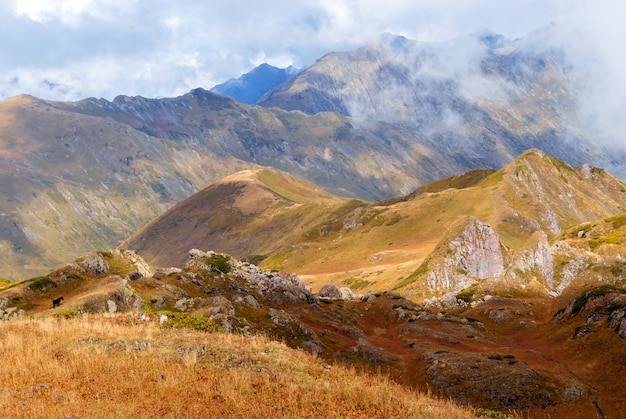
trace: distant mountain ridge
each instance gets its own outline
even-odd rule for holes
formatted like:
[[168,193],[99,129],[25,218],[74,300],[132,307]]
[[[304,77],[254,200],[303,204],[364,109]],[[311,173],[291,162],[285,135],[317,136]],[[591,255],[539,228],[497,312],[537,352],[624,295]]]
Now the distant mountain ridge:
[[231,79],[210,89],[210,91],[236,100],[239,102],[249,104],[255,104],[265,93],[284,82],[290,77],[297,73],[297,70],[291,66],[286,68],[279,68],[265,63],[256,67],[249,72],[235,79]]
[[552,45],[559,35],[557,26],[550,26],[513,42],[493,33],[476,34],[441,43],[422,43],[386,33],[378,42],[352,51],[328,54],[284,83],[265,94],[257,103],[262,106],[301,111],[310,114],[329,111],[352,117],[356,124],[378,121],[415,129],[420,138],[413,140],[421,144],[432,144],[438,151],[458,160],[480,156],[495,160],[500,153],[509,154],[509,161],[529,147],[536,147],[573,165],[588,163],[605,168],[619,176],[626,177],[626,152],[621,148],[608,149],[596,141],[599,134],[580,120],[579,105],[587,99],[583,94],[584,73],[566,60],[567,51]]

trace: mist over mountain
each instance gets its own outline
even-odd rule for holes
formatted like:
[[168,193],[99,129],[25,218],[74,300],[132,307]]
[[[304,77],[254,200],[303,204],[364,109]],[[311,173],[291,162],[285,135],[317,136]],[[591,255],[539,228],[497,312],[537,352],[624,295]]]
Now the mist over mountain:
[[481,33],[441,43],[424,43],[389,34],[383,35],[379,42],[353,51],[327,54],[308,68],[266,94],[258,103],[263,106],[302,111],[311,114],[328,111],[350,116],[357,122],[380,121],[413,129],[424,137],[415,141],[436,143],[438,151],[449,155],[462,154],[467,156],[486,155],[495,148],[500,152],[513,151],[508,161],[531,145],[575,165],[587,162],[606,168],[623,177],[626,173],[622,163],[626,157],[622,143],[606,136],[583,110],[588,110],[590,80],[585,65],[573,59],[568,45],[560,44],[560,27],[552,24],[521,39],[510,40],[494,33]]

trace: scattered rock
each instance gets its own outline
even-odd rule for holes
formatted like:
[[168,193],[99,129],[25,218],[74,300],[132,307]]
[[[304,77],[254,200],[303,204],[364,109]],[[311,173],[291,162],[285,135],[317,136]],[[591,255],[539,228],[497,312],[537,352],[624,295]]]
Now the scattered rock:
[[82,259],[78,264],[89,272],[93,276],[97,276],[101,274],[105,274],[109,273],[109,265],[105,261],[102,256],[98,253],[90,253],[85,255]]
[[492,409],[514,409],[525,410],[531,408],[544,408],[558,403],[574,401],[587,396],[587,391],[582,384],[567,377],[563,377],[537,371],[522,362],[517,362],[506,356],[492,356],[476,353],[456,353],[444,351],[424,354],[424,360],[427,365],[426,373],[433,387],[441,391],[445,397],[451,398],[460,403],[483,406]]
[[333,300],[345,300],[343,301],[358,299],[350,288],[346,287],[340,288],[333,284],[325,284],[318,293],[318,298],[325,298]]
[[117,311],[117,306],[114,300],[107,300],[107,304],[108,312],[111,313],[116,313]]
[[310,354],[315,355],[319,357],[324,357],[328,355],[327,351],[323,344],[317,341],[305,341],[300,346],[302,349]]

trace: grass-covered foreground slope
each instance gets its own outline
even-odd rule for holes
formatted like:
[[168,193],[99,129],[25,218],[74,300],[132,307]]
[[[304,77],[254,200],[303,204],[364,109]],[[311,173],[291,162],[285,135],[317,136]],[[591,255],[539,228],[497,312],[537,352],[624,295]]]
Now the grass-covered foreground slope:
[[409,390],[383,377],[357,373],[353,370],[339,366],[328,367],[324,361],[263,337],[248,337],[226,333],[209,333],[187,329],[161,328],[155,320],[140,320],[138,315],[118,315],[67,319],[62,316],[21,320],[0,324],[0,350],[3,366],[0,370],[0,414],[4,417],[26,417],[155,418],[241,417],[254,418],[278,417],[299,418],[339,417],[406,418],[471,418],[469,411],[446,401]]
[[[188,380],[187,372],[239,379],[237,366],[265,372],[263,358],[279,352],[269,343],[253,357],[246,347],[258,345],[253,337],[261,336],[315,356],[324,363],[311,365],[313,376],[320,366],[349,367],[390,379],[418,393],[433,392],[470,408],[495,410],[513,415],[518,411],[529,417],[590,417],[599,411],[610,414],[624,409],[623,399],[614,397],[621,387],[620,377],[626,373],[623,364],[614,362],[622,356],[626,331],[624,291],[615,286],[588,289],[581,293],[548,298],[458,294],[459,299],[467,298],[472,304],[460,304],[443,311],[411,301],[393,292],[329,297],[313,294],[296,274],[269,271],[220,253],[191,250],[187,262],[180,268],[154,269],[133,252],[116,250],[88,254],[42,277],[6,286],[0,294],[0,334],[0,350],[9,365],[24,366],[32,372],[22,378],[29,382],[51,365],[64,364],[71,371],[84,365],[82,354],[74,360],[73,351],[91,351],[97,356],[122,356],[150,372],[142,362],[144,356],[165,372],[177,364],[166,357],[168,366],[162,366],[163,355],[169,353],[189,369],[179,375],[181,381]],[[109,381],[141,377],[149,390],[159,386],[176,389],[175,374],[135,375],[134,368],[97,370],[99,382],[79,372],[72,373],[77,383],[86,380],[91,386],[108,390],[81,393],[86,400],[108,394],[109,401],[135,397],[133,391],[105,387]],[[29,346],[14,344],[20,325],[33,328],[42,319],[59,329],[42,347],[53,355],[45,367],[32,349],[43,332],[28,337]],[[157,332],[190,328],[205,334],[200,339],[181,337],[176,350],[169,352]],[[343,392],[344,403],[359,406],[358,416],[378,415],[379,402],[362,405],[367,395]],[[100,326],[90,326],[93,317],[137,328],[141,331],[129,337],[122,332],[100,333]],[[296,372],[272,366],[268,379],[294,379],[303,386],[309,382]],[[233,373],[223,376],[201,367],[205,361]],[[72,329],[65,340],[65,326],[87,324],[86,337]],[[41,382],[48,390],[62,385],[42,374]],[[229,341],[242,347],[228,355],[216,348],[228,346]],[[198,386],[214,382],[204,376],[192,376]],[[219,391],[211,387],[211,395],[201,391],[194,393],[202,401]],[[233,384],[237,390],[247,395],[248,384]],[[257,391],[261,388],[254,378],[245,377]],[[12,359],[14,346],[25,352]],[[134,387],[138,385],[124,381],[120,388]],[[0,375],[18,379],[3,369]],[[322,390],[331,395],[337,388]],[[282,388],[294,393],[286,383]],[[380,415],[396,415],[390,410]],[[7,392],[12,397],[22,394]]]

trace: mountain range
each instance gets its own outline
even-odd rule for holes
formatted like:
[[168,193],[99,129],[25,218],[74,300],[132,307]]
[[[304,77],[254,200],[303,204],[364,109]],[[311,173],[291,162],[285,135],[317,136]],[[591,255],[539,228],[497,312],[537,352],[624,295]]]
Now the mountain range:
[[[488,32],[442,43],[422,43],[386,34],[379,41],[353,51],[329,53],[299,72],[265,65],[209,91],[199,88],[176,98],[151,99],[138,96],[58,102],[22,95],[0,102],[0,277],[0,319],[8,321],[27,316],[71,318],[106,313],[111,321],[142,326],[154,333],[157,327],[189,328],[251,336],[261,334],[324,360],[327,372],[336,364],[387,376],[407,388],[428,391],[466,406],[483,409],[486,417],[521,411],[533,417],[619,417],[626,407],[621,395],[626,317],[626,194],[624,150],[613,148],[579,115],[586,79],[561,50],[549,42],[553,26],[513,41]],[[60,359],[86,344],[100,354],[102,339],[90,336],[54,353]],[[150,350],[153,341],[117,342],[126,352]],[[207,355],[206,347],[180,349],[189,368],[191,350],[196,360]],[[233,353],[219,368],[239,362]]]
[[[624,408],[621,390],[624,367],[621,361],[626,333],[626,264],[623,257],[626,243],[625,184],[601,169],[585,166],[576,169],[533,148],[500,170],[475,170],[429,184],[406,196],[376,203],[334,196],[309,182],[272,168],[245,170],[208,186],[155,219],[118,249],[88,253],[46,275],[25,281],[0,284],[0,319],[15,320],[25,316],[54,316],[68,319],[105,314],[108,321],[141,325],[144,331],[152,325],[247,335],[261,334],[326,361],[328,369],[347,366],[374,374],[382,373],[406,387],[422,392],[428,391],[472,408],[475,417],[482,413],[502,416],[514,411],[532,417],[617,417]],[[156,335],[151,331],[151,340],[111,342],[126,351],[149,350]],[[246,261],[225,253],[190,248],[183,252],[184,245],[229,248],[235,254],[247,254]],[[94,336],[70,343],[68,350],[109,341]],[[274,363],[276,355],[264,353]]]
[[489,33],[440,44],[421,43],[387,34],[378,42],[353,51],[328,54],[283,82],[266,75],[277,72],[265,66],[242,78],[240,85],[268,89],[255,105],[244,104],[199,88],[177,98],[153,99],[119,96],[112,101],[90,98],[74,102],[52,102],[24,95],[0,102],[0,191],[7,198],[0,203],[0,249],[5,256],[0,276],[14,278],[34,276],[86,251],[116,245],[160,213],[214,181],[241,170],[266,165],[312,181],[329,192],[346,197],[375,201],[405,195],[426,183],[474,168],[500,169],[529,148],[537,148],[572,165],[591,164],[623,177],[623,150],[613,150],[594,142],[593,133],[576,119],[581,80],[558,50],[540,48],[544,39],[531,36],[514,42]]

